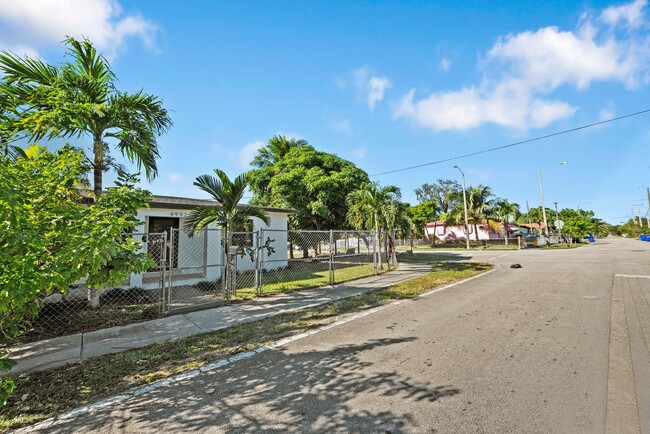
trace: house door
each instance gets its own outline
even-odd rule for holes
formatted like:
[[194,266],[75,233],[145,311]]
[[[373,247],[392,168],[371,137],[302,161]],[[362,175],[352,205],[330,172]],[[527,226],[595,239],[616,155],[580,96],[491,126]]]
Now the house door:
[[[171,246],[171,233],[172,229],[179,229],[179,218],[165,217],[149,217],[149,233],[158,233],[167,232],[166,259],[173,258],[172,268],[177,268],[178,264],[178,243],[177,239]],[[152,253],[158,264],[161,258],[155,256],[155,252]],[[163,252],[159,252],[159,257]]]

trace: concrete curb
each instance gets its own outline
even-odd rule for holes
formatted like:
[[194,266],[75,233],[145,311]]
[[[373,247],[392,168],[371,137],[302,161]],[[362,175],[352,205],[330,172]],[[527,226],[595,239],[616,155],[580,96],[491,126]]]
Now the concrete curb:
[[409,299],[398,300],[375,307],[356,314],[345,314],[334,318],[333,322],[315,329],[279,340],[251,351],[236,354],[228,358],[215,361],[200,368],[182,373],[121,394],[106,398],[97,402],[74,409],[32,425],[17,429],[11,432],[17,434],[25,434],[33,430],[52,427],[69,420],[115,404],[120,403],[151,392],[163,387],[202,375],[239,361],[248,359],[269,350],[279,348],[288,344],[359,319],[381,311],[408,302],[412,302],[439,292],[485,276],[494,272],[502,267],[498,264],[493,264],[493,268],[478,275],[436,288]]

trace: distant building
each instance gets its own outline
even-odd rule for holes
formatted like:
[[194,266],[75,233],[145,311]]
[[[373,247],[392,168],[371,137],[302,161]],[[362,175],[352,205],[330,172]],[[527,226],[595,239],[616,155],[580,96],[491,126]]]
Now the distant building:
[[[444,220],[426,223],[424,232],[425,238],[432,242],[452,242],[461,240],[465,241],[464,225],[447,225]],[[496,231],[490,226],[486,224],[477,224],[478,232],[478,239],[482,240],[505,239],[505,234],[501,231]],[[522,227],[524,225],[515,224],[513,221],[508,224],[508,237],[513,238],[519,233],[526,233],[531,229]],[[476,240],[474,225],[469,224],[469,237],[470,241]],[[497,223],[502,227],[503,223]]]

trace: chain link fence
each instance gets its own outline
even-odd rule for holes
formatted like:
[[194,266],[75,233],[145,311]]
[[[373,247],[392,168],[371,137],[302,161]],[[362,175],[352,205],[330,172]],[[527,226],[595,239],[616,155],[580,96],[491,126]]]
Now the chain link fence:
[[[147,252],[154,260],[156,265],[141,275],[132,275],[123,281],[121,286],[101,289],[89,289],[83,280],[73,283],[66,293],[53,293],[41,299],[41,307],[37,315],[23,324],[23,332],[17,341],[22,343],[42,340],[60,336],[106,328],[157,318],[163,313],[162,287],[167,265],[167,248],[169,241],[166,233],[146,234],[138,233],[122,234],[122,239],[132,239],[141,243],[142,251]],[[14,340],[0,336],[0,347],[16,344]]]
[[248,299],[256,296],[287,292],[313,287],[331,285],[376,274],[394,267],[395,263],[390,261],[395,248],[393,240],[383,233],[378,241],[375,233],[368,231],[302,231],[263,229],[255,232],[239,232],[231,234],[230,251],[224,251],[223,232],[218,229],[203,229],[190,235],[180,229],[170,229],[169,233],[124,234],[123,239],[131,238],[141,243],[141,251],[150,254],[156,265],[142,274],[131,274],[119,287],[100,289],[88,289],[82,280],[72,285],[66,294],[56,293],[43,298],[39,314],[25,325],[25,330],[18,341],[0,340],[0,347],[111,327],[158,318],[170,314],[222,305],[227,302]]

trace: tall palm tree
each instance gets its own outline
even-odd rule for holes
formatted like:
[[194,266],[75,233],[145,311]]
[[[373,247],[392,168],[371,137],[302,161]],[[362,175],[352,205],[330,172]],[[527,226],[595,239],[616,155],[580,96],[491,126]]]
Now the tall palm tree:
[[157,174],[156,160],[159,156],[157,137],[169,129],[173,123],[159,98],[140,91],[133,93],[119,92],[115,87],[116,78],[108,62],[87,39],[79,40],[69,37],[65,41],[71,61],[59,66],[50,65],[38,59],[27,57],[21,58],[7,51],[0,52],[0,69],[7,85],[4,89],[14,101],[20,101],[21,110],[19,114],[21,129],[29,139],[89,136],[92,140],[92,166],[95,197],[102,193],[103,172],[116,165],[110,155],[110,144],[114,145],[122,155],[145,171],[146,179],[153,179]]
[[506,199],[499,199],[495,201],[494,206],[493,214],[496,219],[503,223],[503,229],[505,236],[505,244],[508,245],[508,224],[511,217],[516,217],[519,212],[519,204],[515,203],[511,203]]
[[383,269],[381,258],[380,228],[382,225],[382,220],[385,209],[390,203],[401,199],[401,190],[397,187],[392,185],[381,187],[377,182],[371,183],[362,183],[358,189],[352,192],[347,196],[346,201],[348,208],[347,219],[349,223],[357,229],[364,227],[371,227],[375,229],[376,240],[378,244],[377,255],[377,261],[380,265],[380,269]]
[[282,160],[289,151],[294,148],[308,145],[307,141],[303,139],[289,138],[283,135],[277,135],[268,140],[268,145],[258,150],[258,154],[254,158],[251,164],[256,167],[261,168],[267,168],[275,166],[278,162]]
[[267,226],[271,223],[267,212],[259,206],[253,205],[239,205],[248,185],[249,173],[244,173],[232,180],[221,169],[213,169],[217,176],[205,175],[199,176],[193,184],[210,195],[217,202],[216,206],[201,206],[191,211],[184,224],[184,229],[189,236],[213,223],[217,223],[223,231],[223,238],[227,242],[226,246],[230,244],[231,238],[233,232],[245,230],[250,218],[256,217],[263,221]]
[[[469,224],[473,226],[475,235],[476,246],[480,246],[478,230],[478,225],[483,223],[492,226],[496,226],[495,222],[492,218],[494,213],[492,208],[494,204],[492,199],[493,194],[489,186],[479,185],[476,187],[469,187],[467,194],[467,219]],[[454,225],[464,220],[464,212],[461,197],[459,205],[455,206],[446,216],[446,220]]]
[[[253,205],[239,205],[249,182],[249,173],[244,173],[232,180],[222,170],[214,169],[216,177],[209,175],[200,175],[193,184],[210,195],[217,202],[216,206],[200,206],[190,212],[183,227],[188,236],[192,237],[195,233],[213,223],[217,223],[218,227],[222,230],[223,253],[227,253],[232,241],[233,232],[246,230],[251,217],[256,217],[263,221],[267,226],[271,223],[267,212],[259,206]],[[234,288],[230,287],[231,277],[235,270],[225,267],[224,281],[226,282],[225,291],[225,296],[228,300]]]

